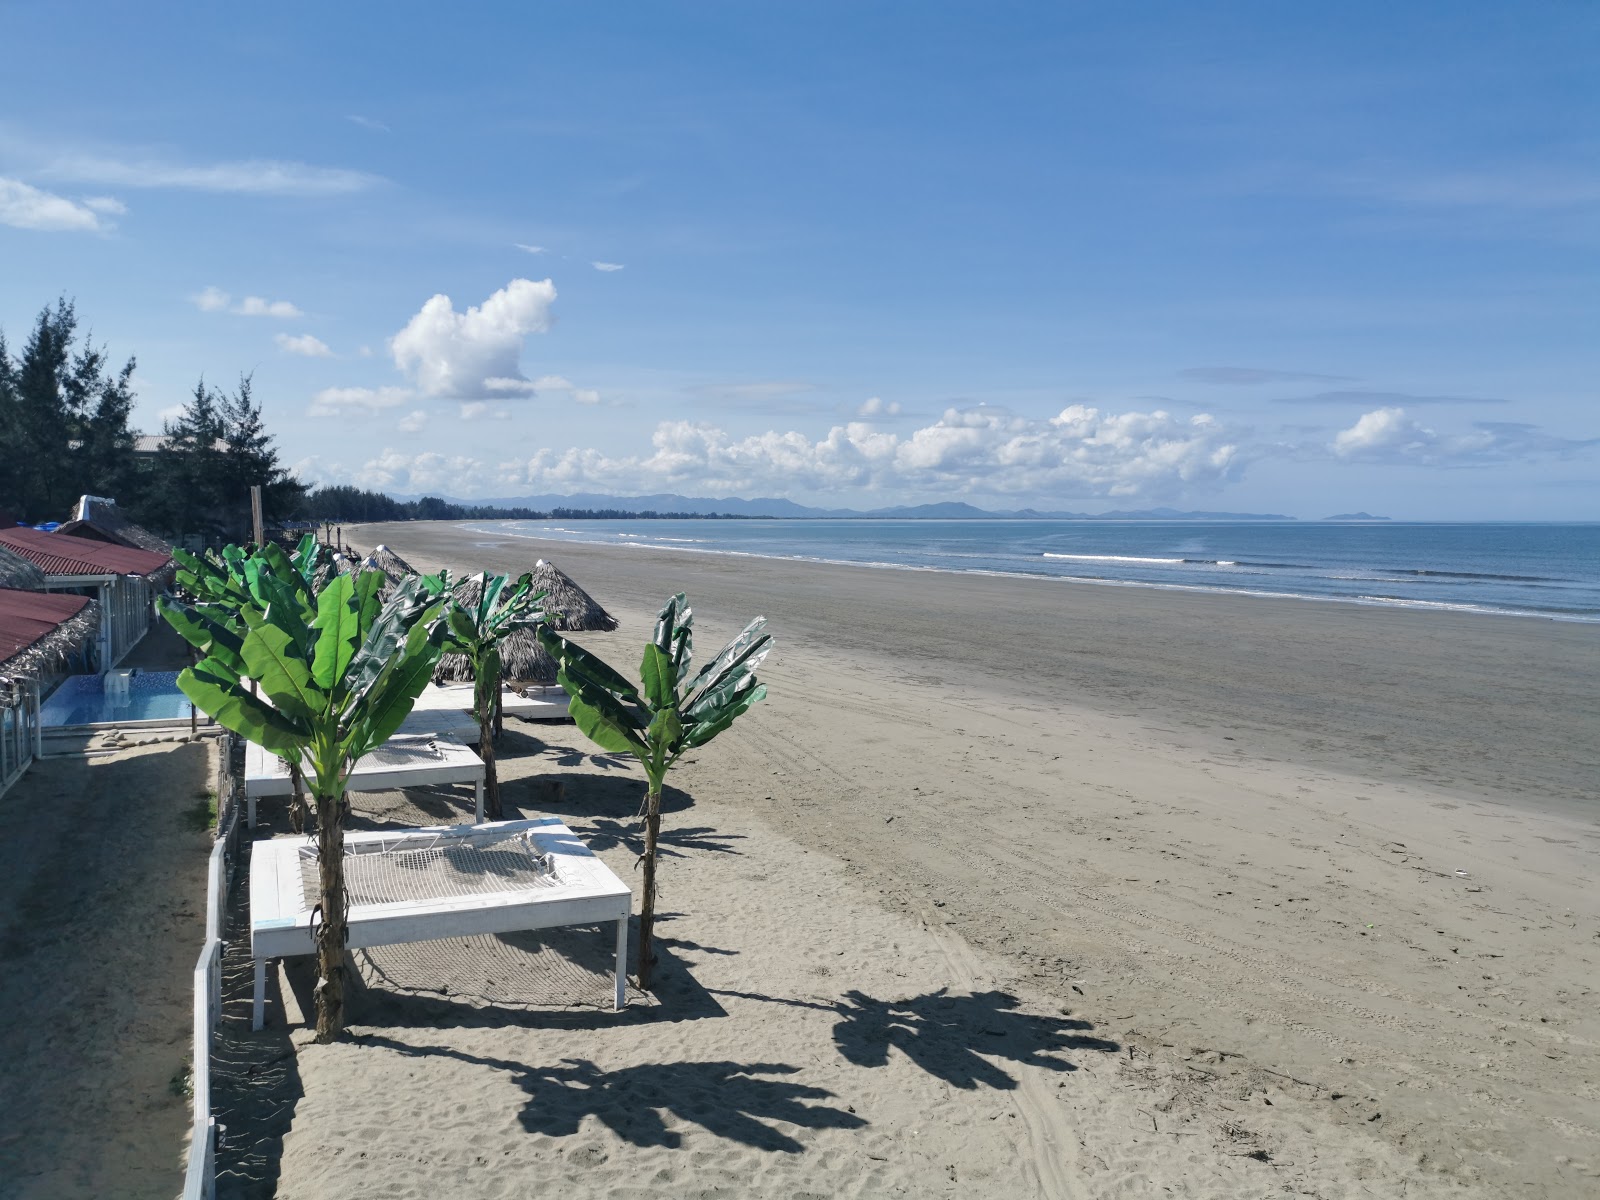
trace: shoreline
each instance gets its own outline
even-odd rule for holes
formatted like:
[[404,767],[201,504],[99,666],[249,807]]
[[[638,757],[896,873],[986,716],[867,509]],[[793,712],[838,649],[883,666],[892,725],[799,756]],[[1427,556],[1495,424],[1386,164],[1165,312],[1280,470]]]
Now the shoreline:
[[[473,528],[470,521],[421,522],[420,524],[448,525],[489,538],[513,538],[558,546],[582,546],[606,549],[629,549],[758,559],[769,561],[1009,579],[1031,579],[1055,583],[1123,587],[1218,595],[1334,603],[1419,611],[1457,612],[1483,616],[1512,617],[1580,624],[1600,624],[1600,616],[1566,610],[1502,607],[1471,603],[1370,595],[1338,595],[1073,575],[1055,575],[1040,571],[964,568],[871,560],[838,559],[811,555],[788,555],[733,549],[717,549],[700,546],[662,544],[674,538],[645,543],[542,537],[535,533]],[[1499,522],[1463,522],[1459,525],[1514,524],[1590,526],[1593,522]],[[1046,553],[1044,558],[1070,558],[1075,556]],[[1096,559],[1118,560],[1120,556],[1087,556]],[[828,520],[824,518],[796,518],[792,520]],[[1123,561],[1158,561],[1134,558]],[[1400,523],[1404,525],[1443,523]]]

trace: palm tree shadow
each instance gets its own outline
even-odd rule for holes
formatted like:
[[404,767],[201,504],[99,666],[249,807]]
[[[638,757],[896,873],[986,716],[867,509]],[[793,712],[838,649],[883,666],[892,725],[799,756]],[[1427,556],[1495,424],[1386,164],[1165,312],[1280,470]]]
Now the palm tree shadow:
[[959,1088],[972,1089],[982,1085],[1001,1090],[1015,1089],[1017,1080],[992,1060],[998,1057],[1025,1066],[1060,1072],[1076,1071],[1076,1065],[1064,1055],[1069,1051],[1116,1052],[1119,1043],[1088,1035],[1094,1024],[1083,1020],[1034,1015],[1021,1011],[1016,997],[999,990],[957,996],[941,989],[904,1000],[882,1001],[853,989],[833,1006],[840,1017],[832,1032],[835,1045],[846,1060],[863,1067],[886,1066],[892,1048],[897,1048],[923,1070]]
[[817,1102],[834,1098],[832,1092],[789,1079],[799,1068],[781,1063],[738,1063],[733,1061],[646,1063],[606,1072],[588,1059],[566,1058],[558,1065],[531,1065],[434,1046],[414,1046],[383,1035],[369,1035],[358,1039],[364,1044],[385,1047],[412,1057],[444,1057],[509,1072],[528,1097],[518,1120],[526,1131],[550,1137],[570,1136],[578,1131],[586,1117],[594,1116],[625,1141],[640,1147],[680,1148],[682,1135],[667,1127],[666,1114],[700,1126],[714,1135],[767,1151],[797,1153],[805,1148],[779,1125],[813,1129],[858,1129],[868,1122],[852,1113]]
[[[565,772],[501,781],[502,803],[516,805],[518,811],[533,815],[576,816],[624,821],[635,817],[641,811],[646,789],[645,781],[631,771],[625,774],[600,775],[578,772]],[[661,809],[664,814],[681,812],[693,807],[693,798],[680,789],[667,784],[662,791]]]
[[[705,851],[735,854],[740,852],[725,843],[743,839],[746,835],[721,833],[709,826],[671,827],[662,830],[658,840],[658,853],[664,856],[683,857],[685,851]],[[615,848],[624,848],[636,855],[642,854],[644,847],[643,829],[638,823],[597,816],[586,825],[574,825],[573,829],[595,853]]]

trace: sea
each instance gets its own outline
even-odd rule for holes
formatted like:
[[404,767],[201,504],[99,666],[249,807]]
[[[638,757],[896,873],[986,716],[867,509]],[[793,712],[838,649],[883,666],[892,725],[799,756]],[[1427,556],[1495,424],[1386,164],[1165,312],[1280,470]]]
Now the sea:
[[480,540],[516,537],[705,554],[736,555],[906,570],[945,571],[1045,578],[1086,584],[1190,590],[1410,608],[1528,616],[1563,621],[1600,622],[1600,523],[1217,522],[1183,521],[793,519],[578,520],[482,521],[462,526]]

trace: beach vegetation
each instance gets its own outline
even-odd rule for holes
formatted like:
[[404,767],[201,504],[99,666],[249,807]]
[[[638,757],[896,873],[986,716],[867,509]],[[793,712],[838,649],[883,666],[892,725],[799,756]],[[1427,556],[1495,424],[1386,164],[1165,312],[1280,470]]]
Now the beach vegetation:
[[445,638],[444,601],[416,578],[404,581],[385,602],[379,594],[386,580],[380,571],[330,575],[317,570],[315,549],[304,542],[294,557],[271,544],[247,555],[234,546],[202,559],[186,556],[184,589],[212,598],[189,603],[162,601],[160,611],[180,634],[202,653],[201,661],[179,673],[178,687],[196,706],[234,733],[292,762],[303,762],[315,815],[318,865],[318,900],[313,921],[318,960],[316,1037],[330,1042],[343,1027],[347,936],[343,849],[346,781],[354,763],[393,736],[428,683]]
[[462,654],[471,661],[473,674],[473,712],[479,724],[479,753],[485,765],[485,807],[488,820],[503,819],[494,749],[494,726],[500,699],[502,668],[502,643],[514,632],[536,626],[544,617],[539,605],[546,593],[536,588],[531,573],[525,573],[513,581],[509,576],[483,572],[451,584],[447,571],[425,578],[427,588],[448,595],[444,652]]
[[661,795],[667,773],[688,751],[707,744],[767,694],[755,672],[772,648],[772,636],[764,632],[765,617],[757,617],[704,667],[691,674],[693,613],[683,593],[678,593],[661,609],[650,641],[643,650],[639,687],[591,652],[542,624],[537,636],[559,665],[557,680],[570,697],[569,711],[579,730],[605,752],[635,756],[646,772],[647,792],[642,811],[645,833],[639,939],[638,986],[648,990],[655,961],[653,931],[657,890],[656,877],[661,818]]

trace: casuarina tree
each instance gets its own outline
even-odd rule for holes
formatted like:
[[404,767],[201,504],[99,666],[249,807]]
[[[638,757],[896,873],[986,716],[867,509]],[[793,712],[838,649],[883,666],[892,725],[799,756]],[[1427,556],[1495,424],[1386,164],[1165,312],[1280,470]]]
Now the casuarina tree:
[[648,989],[655,960],[653,938],[662,787],[667,773],[685,753],[712,740],[767,693],[754,673],[770,651],[773,638],[764,632],[765,617],[756,618],[706,666],[691,675],[692,611],[680,592],[660,612],[651,641],[644,649],[638,687],[598,657],[543,625],[537,636],[559,664],[558,680],[570,697],[569,710],[579,730],[604,751],[635,756],[644,767],[648,785],[643,810],[645,836],[639,942],[638,986]]

